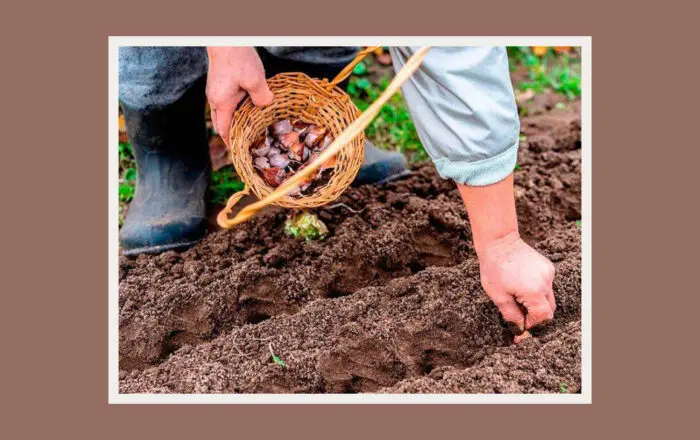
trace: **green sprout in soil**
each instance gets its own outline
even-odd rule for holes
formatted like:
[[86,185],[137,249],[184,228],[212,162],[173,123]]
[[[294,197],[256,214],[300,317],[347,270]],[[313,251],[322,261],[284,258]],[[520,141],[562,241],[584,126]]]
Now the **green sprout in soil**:
[[522,169],[521,168],[519,164],[516,164],[514,168],[515,171]]
[[577,227],[580,229],[581,229],[582,225],[582,221],[580,220],[576,220],[576,222],[575,222]]
[[288,218],[284,226],[285,233],[295,238],[302,238],[308,241],[313,240],[322,239],[328,234],[328,230],[325,224],[314,214],[306,211]]
[[559,385],[559,389],[560,393],[568,393],[567,385],[563,383]]
[[287,367],[284,361],[283,361],[276,355],[275,354],[272,347],[272,346],[271,342],[268,347],[271,354],[272,358],[275,363],[279,365],[283,368],[287,368]]

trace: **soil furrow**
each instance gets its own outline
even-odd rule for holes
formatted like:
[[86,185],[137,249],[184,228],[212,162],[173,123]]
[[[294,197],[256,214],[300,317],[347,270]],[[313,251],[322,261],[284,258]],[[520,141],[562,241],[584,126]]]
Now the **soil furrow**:
[[[278,392],[285,390],[297,392],[375,392],[394,385],[408,378],[435,377],[434,372],[449,367],[459,371],[481,363],[496,354],[508,355],[513,338],[478,283],[478,265],[471,259],[461,265],[450,267],[432,267],[411,276],[393,280],[381,287],[367,287],[346,298],[312,300],[297,314],[277,317],[255,325],[245,325],[197,347],[184,346],[161,364],[142,372],[123,373],[122,392],[143,392],[150,391],[183,393],[216,392]],[[560,312],[555,324],[534,333],[539,343],[524,345],[529,357],[537,358],[540,344],[561,334],[562,329],[579,320],[570,304],[580,300],[580,273],[576,264],[568,264],[578,258],[575,250],[567,250],[565,259],[556,264],[560,277],[571,281],[554,286]],[[574,356],[561,367],[570,375],[580,368],[580,358]],[[284,369],[273,362],[268,347],[271,342],[275,353],[288,365]],[[542,391],[551,391],[551,381],[528,383]],[[567,348],[578,354],[577,344],[567,344]],[[575,383],[566,377],[570,386]],[[522,369],[531,368],[523,364]]]
[[[233,230],[213,233],[189,251],[128,259],[120,256],[120,388],[122,392],[537,392],[577,391],[580,386],[580,241],[581,195],[580,108],[576,102],[565,111],[558,110],[523,119],[519,166],[515,173],[517,207],[522,237],[553,261],[558,269],[554,284],[558,307],[554,323],[534,333],[534,339],[516,348],[496,309],[482,291],[466,213],[454,184],[440,178],[430,164],[418,165],[408,178],[378,186],[351,188],[335,203],[315,211],[331,231],[324,241],[298,242],[282,234],[286,211],[269,212]],[[286,369],[272,362],[269,346],[288,365]]]

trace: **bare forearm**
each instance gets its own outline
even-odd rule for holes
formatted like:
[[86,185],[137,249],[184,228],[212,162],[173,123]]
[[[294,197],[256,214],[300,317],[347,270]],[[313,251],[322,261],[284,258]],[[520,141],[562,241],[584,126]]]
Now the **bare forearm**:
[[513,188],[513,174],[510,174],[507,178],[496,183],[486,186],[469,186],[458,184],[458,188],[468,211],[474,243],[477,253],[481,253],[485,247],[496,241],[511,239],[515,240],[519,238]]
[[507,178],[491,185],[481,187],[458,185],[462,197],[469,215],[474,243],[479,259],[481,280],[483,288],[500,310],[505,320],[515,327],[516,334],[547,322],[552,319],[556,305],[552,285],[554,270],[552,263],[520,239],[518,229],[514,195],[513,176],[512,172]]

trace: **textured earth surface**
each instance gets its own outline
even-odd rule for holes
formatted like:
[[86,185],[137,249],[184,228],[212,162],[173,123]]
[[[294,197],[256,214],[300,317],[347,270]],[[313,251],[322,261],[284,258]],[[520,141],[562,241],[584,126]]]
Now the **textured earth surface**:
[[[480,286],[478,262],[472,246],[468,220],[454,183],[440,179],[431,164],[418,165],[407,178],[375,187],[368,186],[349,189],[336,203],[316,210],[331,232],[324,241],[300,242],[283,235],[286,211],[271,211],[233,230],[213,232],[188,252],[120,259],[119,327],[120,389],[122,393],[535,393],[580,392],[581,363],[581,235],[581,135],[579,103],[573,103],[562,109],[544,106],[521,121],[523,135],[515,177],[517,209],[523,238],[555,263],[557,271],[554,283],[557,306],[554,322],[533,333],[534,337],[516,346],[513,337]],[[284,367],[273,361],[272,352],[285,363]]]

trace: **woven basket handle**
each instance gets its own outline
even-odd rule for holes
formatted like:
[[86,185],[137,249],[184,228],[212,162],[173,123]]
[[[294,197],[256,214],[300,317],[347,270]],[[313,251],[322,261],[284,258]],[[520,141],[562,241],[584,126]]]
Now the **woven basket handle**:
[[352,61],[329,83],[329,88],[333,88],[347,78],[353,71],[356,65],[360,63],[367,55],[381,48],[381,46],[371,46],[360,51]]
[[[281,199],[301,182],[313,173],[366,128],[378,113],[383,105],[397,92],[400,87],[418,68],[431,46],[424,46],[414,53],[392,80],[382,94],[353,122],[313,161],[300,171],[289,178],[265,198],[243,208],[234,218],[229,220],[227,216],[231,209],[225,209],[217,218],[219,226],[223,228],[230,228],[249,219],[264,207]],[[232,195],[227,206],[235,204],[242,196],[232,201],[239,193]]]
[[249,194],[250,190],[247,185],[243,190],[237,192],[230,196],[227,202],[225,207],[221,210],[217,216],[217,222],[220,227],[225,228],[229,228],[228,224],[230,221],[228,217],[230,214],[234,205],[238,203],[243,197]]

